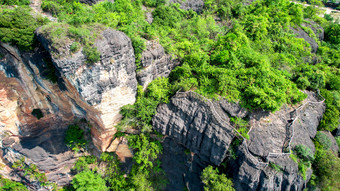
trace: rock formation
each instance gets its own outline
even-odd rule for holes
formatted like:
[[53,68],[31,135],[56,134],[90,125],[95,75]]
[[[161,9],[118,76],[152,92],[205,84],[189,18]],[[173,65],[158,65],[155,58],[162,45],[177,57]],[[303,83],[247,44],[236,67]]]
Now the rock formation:
[[[211,101],[193,92],[180,93],[172,97],[169,104],[163,104],[158,107],[157,112],[153,119],[153,128],[167,137],[163,143],[164,149],[163,167],[168,174],[169,181],[172,182],[170,188],[185,184],[197,190],[203,190],[200,181],[181,179],[185,175],[190,174],[194,177],[198,177],[201,170],[210,164],[218,166],[225,159],[228,148],[235,135],[233,128],[229,121],[230,116],[243,118],[248,116],[251,129],[249,133],[249,140],[245,139],[236,152],[237,158],[230,163],[236,190],[302,190],[310,178],[312,170],[308,168],[306,180],[302,177],[297,164],[290,157],[289,150],[300,144],[305,145],[315,152],[314,145],[312,141],[316,134],[318,125],[325,110],[325,105],[315,93],[307,92],[308,98],[299,106],[292,107],[284,106],[281,110],[274,113],[262,111],[255,111],[250,113],[235,103],[230,103],[223,99],[216,101]],[[186,158],[180,147],[175,144],[180,144],[191,151],[191,160]],[[186,165],[179,169],[169,163],[170,158],[173,161],[181,161]],[[269,166],[270,162],[279,166],[281,170],[277,171]],[[176,151],[170,148],[179,148]]]
[[[78,2],[87,4],[92,5],[103,1],[105,0],[81,0]],[[110,0],[108,1],[114,3],[114,0]]]
[[153,126],[155,130],[162,134],[174,139],[178,143],[182,144],[192,152],[198,155],[202,160],[211,164],[218,165],[222,162],[226,155],[228,148],[235,135],[229,121],[229,115],[222,109],[217,109],[209,100],[205,99],[193,92],[182,93],[178,93],[171,99],[169,104],[164,104],[159,106],[156,114],[153,119]]
[[316,41],[317,38],[320,41],[324,39],[324,29],[318,24],[311,20],[308,20],[306,21],[310,23],[303,22],[300,26],[305,27],[312,30],[314,32],[315,36],[316,39],[314,39],[313,36],[313,35],[307,33],[307,31],[303,30],[304,29],[299,27],[295,28],[291,28],[293,32],[298,36],[295,37],[299,38],[302,38],[311,45],[312,53],[316,53],[316,52],[318,48],[318,44]]
[[134,51],[132,47],[131,41],[124,33],[107,28],[101,31],[100,36],[95,42],[95,46],[101,55],[99,62],[92,64],[88,64],[84,55],[81,50],[72,55],[69,48],[72,42],[67,42],[66,46],[59,48],[53,43],[48,33],[42,29],[37,29],[37,36],[39,40],[50,53],[52,58],[53,63],[61,75],[66,85],[67,90],[73,92],[72,98],[86,113],[87,118],[95,125],[92,129],[93,139],[94,144],[101,150],[105,150],[109,145],[112,140],[112,135],[117,131],[114,127],[120,120],[122,116],[119,113],[122,106],[129,104],[133,104],[135,100],[137,85],[135,70],[135,60]]
[[[70,123],[77,118],[86,117],[69,96],[69,92],[65,92],[60,89],[62,83],[58,84],[52,83],[46,78],[51,69],[47,67],[49,57],[44,50],[39,48],[32,52],[21,53],[16,49],[6,44],[0,44],[0,52],[3,56],[0,61],[0,149],[0,165],[4,168],[1,168],[0,172],[3,176],[20,181],[25,178],[19,174],[13,173],[12,164],[23,157],[30,163],[36,164],[41,172],[45,173],[49,181],[56,182],[61,185],[68,184],[71,179],[69,174],[70,168],[76,159],[73,153],[67,149],[64,143],[64,133]],[[32,114],[35,109],[41,111],[42,115],[38,118]],[[38,189],[39,185],[33,183],[34,189]],[[32,184],[32,182],[27,183]]]
[[169,55],[165,53],[164,49],[159,43],[155,42],[147,41],[147,49],[142,53],[141,64],[142,69],[141,70],[137,72],[137,77],[139,84],[143,86],[144,90],[150,82],[155,79],[159,77],[168,77],[172,69],[173,69],[181,63],[176,59],[171,59],[173,58]]
[[184,1],[180,0],[169,0],[169,3],[178,3],[180,4],[180,8],[186,10],[190,10],[190,9],[195,11],[196,12],[200,12],[198,13],[202,12],[204,5],[204,1],[202,0],[188,0]]
[[[305,184],[309,179],[312,171],[309,169],[307,172],[307,180],[303,179],[298,169],[298,164],[293,161],[289,155],[289,148],[293,148],[297,145],[302,144],[310,148],[314,154],[315,150],[314,145],[311,139],[315,137],[317,131],[317,127],[322,117],[325,110],[325,104],[318,99],[316,95],[310,92],[305,92],[309,95],[301,107],[295,109],[286,107],[275,113],[255,112],[250,115],[250,123],[253,129],[249,132],[250,140],[244,141],[237,151],[238,158],[233,163],[232,167],[235,186],[235,190],[302,190]],[[281,167],[281,171],[277,172],[268,165],[269,161]]]

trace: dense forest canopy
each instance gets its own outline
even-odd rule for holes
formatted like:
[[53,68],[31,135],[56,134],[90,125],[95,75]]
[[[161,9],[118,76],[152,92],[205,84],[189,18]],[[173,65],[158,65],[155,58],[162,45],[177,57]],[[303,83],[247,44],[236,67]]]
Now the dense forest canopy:
[[[232,102],[238,102],[244,107],[250,110],[261,109],[274,112],[287,104],[298,104],[307,97],[302,90],[318,91],[325,99],[326,109],[318,130],[334,131],[339,125],[340,99],[340,26],[338,20],[321,18],[317,8],[311,6],[305,7],[287,0],[258,0],[251,3],[246,0],[204,0],[204,10],[200,13],[181,9],[179,4],[169,4],[164,0],[116,0],[112,3],[107,1],[97,3],[92,6],[80,3],[76,0],[43,0],[41,6],[43,11],[55,17],[58,21],[50,21],[45,17],[33,14],[28,1],[23,0],[13,1],[1,1],[0,14],[0,38],[2,42],[7,42],[17,46],[23,51],[33,50],[37,43],[33,32],[39,27],[52,39],[53,47],[62,47],[65,39],[72,40],[71,51],[76,52],[82,49],[89,63],[97,62],[101,56],[94,44],[97,36],[104,27],[109,27],[123,32],[131,38],[136,58],[137,70],[143,69],[140,65],[141,54],[146,48],[146,41],[155,41],[160,43],[169,54],[183,63],[172,71],[169,78],[157,78],[144,90],[139,86],[136,104],[125,106],[121,111],[125,119],[118,125],[121,131],[128,125],[141,130],[141,135],[129,135],[128,138],[131,148],[135,150],[133,170],[127,176],[122,173],[116,156],[104,152],[100,159],[89,160],[85,157],[76,163],[77,174],[68,190],[84,190],[84,186],[94,190],[159,190],[167,183],[157,157],[162,151],[161,143],[149,134],[152,133],[151,120],[159,103],[167,103],[170,97],[178,91],[194,91],[206,97],[214,99],[225,98]],[[340,189],[339,184],[340,161],[322,144],[323,138],[314,140],[317,147],[315,156],[307,158],[305,148],[297,148],[295,152],[303,168],[313,167],[314,172],[311,184],[326,190]],[[233,190],[231,181],[224,175],[218,175],[218,171],[210,167],[203,172],[202,177],[207,190],[223,190],[223,185],[227,185],[229,190]],[[80,136],[68,136],[69,146],[77,151],[85,143]],[[298,38],[297,30],[305,31],[315,42],[319,49],[314,50],[311,44],[302,38]],[[20,189],[20,185],[1,179],[0,185],[10,190],[11,186]],[[312,30],[308,26],[321,25],[325,33],[324,42],[318,36],[322,29]],[[108,162],[108,167],[104,173],[95,167],[101,161]],[[145,11],[152,12],[153,20],[151,24],[145,20]],[[312,4],[321,4],[312,0]],[[118,136],[128,136],[123,134]]]

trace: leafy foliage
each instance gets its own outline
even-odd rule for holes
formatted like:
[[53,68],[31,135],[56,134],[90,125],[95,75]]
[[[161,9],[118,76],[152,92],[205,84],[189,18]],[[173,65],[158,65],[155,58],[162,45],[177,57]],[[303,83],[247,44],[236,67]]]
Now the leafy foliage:
[[315,137],[315,141],[317,141],[323,149],[327,150],[328,149],[331,147],[332,143],[329,137],[324,133],[319,131],[319,133],[318,131]]
[[7,179],[6,179],[1,176],[0,177],[0,186],[1,190],[6,191],[28,191],[28,189],[21,183],[17,182]]
[[49,182],[48,182],[47,178],[45,174],[46,173],[41,173],[35,164],[31,163],[32,164],[27,164],[24,157],[20,158],[22,159],[16,161],[12,166],[12,167],[23,171],[24,172],[24,176],[28,175],[31,180],[35,180],[39,182],[42,186],[48,185],[51,183]]
[[101,176],[100,175],[89,170],[85,170],[75,176],[72,180],[72,187],[77,191],[95,191],[99,190],[106,191],[109,189],[106,186],[105,180],[101,178]]
[[[33,48],[34,40],[34,32],[38,27],[43,25],[47,23],[49,19],[45,19],[40,16],[33,17],[31,13],[30,14],[31,9],[26,7],[17,7],[12,9],[0,7],[0,40],[3,42],[7,42],[16,45],[21,49],[26,50]],[[8,1],[11,2],[13,1]]]
[[218,169],[215,169],[211,166],[207,166],[203,171],[201,175],[202,182],[205,184],[204,189],[206,191],[235,191],[234,187],[233,189],[233,184],[231,180],[227,178],[225,174],[219,174]]
[[66,143],[68,147],[77,152],[82,148],[86,146],[87,142],[84,138],[84,130],[80,128],[77,124],[73,124],[75,125],[69,125],[67,131],[66,130],[65,143]]

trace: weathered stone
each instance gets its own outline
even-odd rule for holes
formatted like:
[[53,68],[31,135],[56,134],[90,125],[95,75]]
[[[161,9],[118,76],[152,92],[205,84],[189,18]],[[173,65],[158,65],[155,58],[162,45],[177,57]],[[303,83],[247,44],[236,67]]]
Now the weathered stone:
[[[252,129],[249,133],[250,140],[242,143],[237,152],[237,158],[232,164],[234,180],[236,190],[302,190],[305,184],[311,176],[312,170],[308,168],[307,175],[307,180],[303,179],[298,170],[298,166],[289,156],[289,154],[284,154],[288,148],[293,148],[297,145],[302,144],[310,148],[314,154],[315,148],[312,139],[316,135],[318,123],[322,118],[325,108],[325,104],[318,99],[316,94],[309,92],[304,92],[308,94],[308,98],[304,100],[301,107],[296,108],[284,107],[279,111],[272,113],[259,111],[255,112],[250,115],[250,122]],[[281,171],[277,172],[268,165],[268,161],[280,166]]]
[[[87,4],[92,5],[103,1],[105,0],[81,0],[78,2]],[[109,2],[114,3],[114,0],[108,0]]]
[[166,54],[163,47],[158,43],[157,42],[147,41],[147,49],[142,53],[141,64],[142,69],[137,73],[137,77],[138,81],[143,87],[145,89],[151,81],[159,77],[168,77],[172,69],[173,69],[181,63],[176,59],[172,59],[171,55]]
[[225,158],[228,147],[235,135],[231,126],[230,125],[228,116],[222,109],[216,110],[214,105],[209,100],[205,99],[193,92],[181,93],[181,92],[172,97],[169,104],[163,104],[158,107],[157,112],[153,119],[153,128],[162,134],[172,138],[177,142],[183,145],[191,151],[199,156],[202,160],[218,166],[223,160]]
[[[291,29],[297,36],[295,37],[300,38],[302,38],[307,42],[310,44],[312,50],[311,52],[315,54],[318,48],[318,44],[315,40],[314,38],[301,28],[299,27],[295,27],[297,28],[291,28]],[[302,26],[305,27],[310,28],[314,33],[319,40],[323,40],[324,36],[324,31],[322,27],[316,23],[310,20],[308,21],[311,23],[302,23]]]
[[180,190],[187,188],[188,190],[203,191],[203,184],[201,180],[200,181],[200,176],[202,171],[208,164],[201,161],[199,157],[188,151],[181,145],[177,143],[171,138],[167,138],[162,142],[163,148],[163,153],[160,157],[162,169],[165,171],[167,179],[169,181],[165,190],[169,191]]
[[204,5],[204,1],[202,0],[184,0],[186,1],[180,0],[169,0],[169,3],[178,3],[180,4],[180,8],[186,10],[192,10],[196,12],[202,12]]
[[52,57],[53,63],[61,74],[68,90],[74,92],[73,98],[78,105],[86,112],[87,116],[94,124],[94,128],[92,128],[93,140],[94,144],[101,150],[105,150],[109,145],[112,139],[112,135],[117,131],[114,127],[120,120],[122,116],[119,113],[122,106],[129,104],[133,104],[135,100],[137,85],[135,70],[136,69],[134,51],[132,47],[131,41],[124,33],[107,28],[100,33],[100,37],[95,41],[95,46],[101,54],[100,61],[91,65],[87,64],[84,54],[80,51],[71,55],[70,51],[67,47],[62,51],[58,51],[49,38],[48,34],[40,31],[42,29],[37,29],[37,37],[47,50],[49,50]]
[[[6,165],[1,167],[0,173],[6,177],[18,181],[22,181],[32,186],[31,189],[35,190],[43,188],[36,182],[29,182],[21,172],[13,171],[11,165],[16,161],[24,157],[31,163],[36,164],[39,169],[47,175],[48,180],[63,185],[68,184],[71,180],[69,172],[76,158],[73,157],[73,152],[69,151],[64,143],[64,134],[67,127],[76,118],[85,116],[77,107],[70,98],[67,91],[61,91],[62,84],[54,84],[45,78],[49,70],[47,62],[49,56],[43,49],[39,48],[32,52],[21,53],[15,48],[6,44],[1,43],[0,48],[0,52],[3,56],[0,60],[0,116],[1,120],[0,137],[0,165]],[[44,116],[40,119],[32,115],[33,109],[40,109]]]

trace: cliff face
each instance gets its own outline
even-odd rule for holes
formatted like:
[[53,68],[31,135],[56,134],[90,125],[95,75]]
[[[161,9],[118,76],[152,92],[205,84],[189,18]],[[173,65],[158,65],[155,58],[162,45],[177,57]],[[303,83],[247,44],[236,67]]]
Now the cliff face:
[[87,64],[85,56],[82,51],[72,54],[70,50],[71,41],[62,51],[58,51],[54,44],[46,33],[42,33],[41,29],[37,29],[37,36],[39,40],[50,53],[52,58],[53,63],[61,75],[66,85],[66,89],[74,92],[73,99],[86,113],[87,118],[93,122],[95,127],[92,131],[94,144],[103,151],[109,146],[112,139],[112,135],[117,131],[114,127],[120,120],[122,116],[119,113],[122,106],[129,104],[133,104],[135,100],[137,85],[135,70],[135,60],[134,51],[131,44],[131,41],[124,33],[107,28],[100,33],[100,37],[95,42],[95,46],[99,51],[101,56],[99,62],[92,64]]
[[[5,176],[20,181],[25,181],[33,186],[32,189],[39,189],[40,185],[35,182],[29,182],[22,173],[13,172],[11,165],[16,161],[24,157],[28,164],[36,164],[41,172],[45,172],[49,181],[56,182],[62,186],[70,182],[69,170],[76,159],[73,152],[69,151],[64,143],[64,134],[68,126],[74,119],[85,117],[82,111],[72,100],[68,95],[73,93],[60,90],[62,82],[55,84],[46,79],[46,74],[49,69],[46,59],[48,56],[44,50],[39,48],[33,52],[21,53],[16,49],[6,44],[1,44],[0,48],[0,52],[3,56],[0,61],[0,127],[0,165],[4,168],[1,168],[0,173]],[[35,110],[39,109],[43,115],[39,119],[31,113]]]
[[171,56],[165,53],[164,49],[159,43],[155,42],[148,41],[147,44],[147,49],[142,53],[141,64],[142,69],[138,72],[137,73],[137,77],[139,84],[143,86],[144,90],[150,82],[158,77],[168,77],[172,69],[173,69],[181,63],[176,59],[172,59]]
[[164,104],[159,106],[156,114],[153,119],[153,126],[155,130],[162,134],[174,139],[178,143],[182,144],[191,151],[199,156],[202,160],[215,165],[219,165],[226,156],[227,150],[232,140],[235,136],[232,126],[230,124],[228,115],[221,108],[216,110],[216,109],[212,102],[204,98],[193,92],[189,92],[185,93],[178,93],[171,99],[169,104]]
[[[160,105],[157,110],[158,113],[153,117],[153,128],[174,141],[164,141],[165,148],[172,144],[181,144],[192,152],[192,158],[189,166],[193,165],[196,167],[184,167],[180,170],[170,166],[168,159],[163,159],[165,170],[171,174],[167,176],[171,182],[177,182],[175,178],[189,173],[198,174],[206,165],[220,165],[222,161],[226,158],[226,153],[232,140],[235,136],[235,132],[229,121],[229,116],[240,117],[249,117],[250,130],[248,134],[249,140],[245,139],[236,152],[237,158],[231,162],[231,169],[236,190],[302,190],[305,184],[310,178],[312,171],[307,169],[307,178],[305,181],[299,171],[298,164],[291,159],[288,150],[293,148],[297,145],[302,144],[308,146],[314,153],[315,149],[312,140],[315,136],[317,131],[317,127],[321,119],[325,109],[325,105],[316,94],[307,91],[308,97],[301,106],[294,108],[285,106],[279,111],[272,113],[261,111],[248,112],[237,104],[227,102],[226,100],[212,101],[205,99],[193,92],[178,93],[171,99],[169,104]],[[165,149],[164,152],[170,152],[163,155],[179,159],[173,159],[186,161],[184,155],[170,149]],[[201,189],[199,181],[190,181],[185,185],[190,185]],[[281,167],[280,173],[270,167],[269,163],[273,163]],[[180,175],[175,175],[174,170]]]
[[[308,168],[307,175],[307,180],[303,179],[299,171],[298,164],[293,161],[290,157],[289,148],[293,149],[297,145],[301,144],[310,148],[314,154],[315,148],[312,140],[315,136],[317,131],[317,127],[322,117],[325,110],[325,104],[313,93],[307,91],[308,97],[299,108],[292,108],[286,107],[275,113],[255,112],[250,117],[250,123],[253,129],[249,132],[250,140],[242,143],[237,152],[238,158],[234,161],[233,170],[234,183],[237,190],[302,190],[310,178],[312,171]],[[281,171],[277,172],[268,165],[269,161],[281,167]]]

